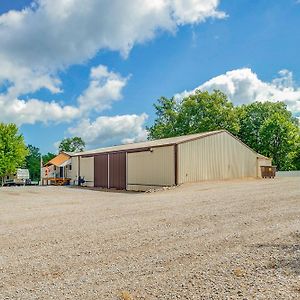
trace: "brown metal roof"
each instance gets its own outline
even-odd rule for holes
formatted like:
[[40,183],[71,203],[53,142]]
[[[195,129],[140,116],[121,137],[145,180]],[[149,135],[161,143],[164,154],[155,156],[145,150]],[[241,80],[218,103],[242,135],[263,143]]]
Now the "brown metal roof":
[[45,166],[54,165],[58,167],[59,167],[71,158],[71,153],[61,152],[60,154],[55,157],[47,163],[46,162]]
[[223,132],[225,132],[225,130],[220,130],[218,131],[205,132],[201,133],[188,135],[168,138],[161,139],[135,143],[121,145],[109,147],[86,151],[78,153],[75,153],[71,156],[80,156],[96,154],[112,152],[124,151],[128,151],[138,149],[157,147],[172,145],[179,144],[188,141],[205,137]]

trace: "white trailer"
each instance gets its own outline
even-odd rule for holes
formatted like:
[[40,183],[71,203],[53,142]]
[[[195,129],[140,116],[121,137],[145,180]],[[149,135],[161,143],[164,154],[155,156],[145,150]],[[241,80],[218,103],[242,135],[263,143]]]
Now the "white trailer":
[[17,169],[16,173],[4,177],[4,185],[8,186],[25,185],[30,183],[30,177],[29,170],[27,169]]

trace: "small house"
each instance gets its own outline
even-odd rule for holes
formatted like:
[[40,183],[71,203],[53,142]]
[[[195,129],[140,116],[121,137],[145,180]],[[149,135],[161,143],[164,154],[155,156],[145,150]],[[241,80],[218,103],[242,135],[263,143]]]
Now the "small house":
[[63,185],[70,184],[71,178],[72,167],[71,160],[73,153],[67,152],[61,152],[55,157],[44,165],[41,172],[41,179],[42,185]]

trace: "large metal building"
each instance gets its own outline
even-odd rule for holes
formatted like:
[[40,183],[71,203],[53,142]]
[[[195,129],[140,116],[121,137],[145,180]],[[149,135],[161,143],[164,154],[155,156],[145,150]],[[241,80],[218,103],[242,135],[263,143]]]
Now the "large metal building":
[[270,159],[257,153],[226,130],[216,131],[177,137],[143,142],[104,148],[78,153],[72,156],[72,180],[77,183],[79,178],[83,178],[87,186],[110,189],[145,190],[158,187],[179,185],[188,182],[194,182],[208,180],[243,178],[254,178],[261,177],[260,166],[272,165]]

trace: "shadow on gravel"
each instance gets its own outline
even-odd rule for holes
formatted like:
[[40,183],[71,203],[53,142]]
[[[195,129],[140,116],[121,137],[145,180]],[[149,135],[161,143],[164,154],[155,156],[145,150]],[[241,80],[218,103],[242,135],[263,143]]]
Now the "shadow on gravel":
[[257,244],[255,247],[259,249],[263,249],[268,252],[272,254],[273,259],[271,261],[267,266],[268,269],[280,269],[291,272],[297,275],[300,275],[300,232],[297,231],[287,236],[286,242],[279,243],[275,243]]

